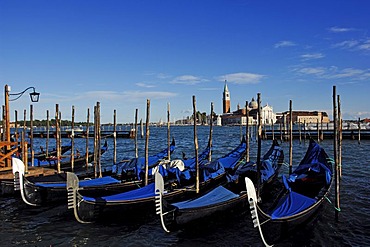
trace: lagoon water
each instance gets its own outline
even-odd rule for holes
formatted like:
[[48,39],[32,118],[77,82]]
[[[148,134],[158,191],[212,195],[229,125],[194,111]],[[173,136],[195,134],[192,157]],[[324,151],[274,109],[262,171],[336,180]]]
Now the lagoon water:
[[[132,219],[125,222],[120,222],[81,224],[76,221],[72,211],[67,210],[67,204],[53,207],[33,208],[24,204],[20,198],[14,197],[0,198],[0,246],[263,246],[257,230],[253,227],[249,213],[240,213],[236,215],[225,215],[196,225],[191,229],[168,233],[163,231],[158,217],[153,213],[153,217],[138,220]],[[341,211],[339,215],[339,223],[334,220],[335,212],[334,205],[329,202],[324,203],[321,214],[312,222],[290,236],[275,244],[275,246],[370,246],[370,190],[369,186],[370,170],[370,141],[362,141],[360,145],[356,140],[343,140],[342,163],[343,174],[341,182]],[[213,132],[213,160],[221,156],[234,148],[240,141],[241,133],[245,134],[245,128],[236,127],[216,127]],[[183,151],[189,157],[194,156],[193,126],[172,126],[170,136],[175,138],[177,146],[171,158],[181,158]],[[165,148],[167,144],[167,127],[150,127],[149,155]],[[117,139],[117,161],[126,157],[134,157],[134,139]],[[293,167],[299,163],[307,148],[308,142],[293,140]],[[206,147],[209,134],[209,127],[199,125],[198,130],[199,151]],[[108,137],[109,151],[102,156],[102,166],[109,168],[113,161],[113,139]],[[332,158],[333,156],[333,140],[324,140],[321,144]],[[255,160],[257,149],[257,144],[253,136],[250,145],[251,160]],[[289,161],[289,142],[281,143],[285,153],[285,163]],[[262,145],[262,155],[271,146],[271,140],[263,140]],[[138,138],[139,154],[144,155],[144,139]],[[85,146],[85,139],[75,139],[76,145],[83,151]],[[34,139],[35,148],[45,144],[45,139]],[[286,174],[288,170],[287,166],[283,166],[281,173]],[[332,188],[331,201],[334,202],[334,188]],[[64,144],[69,142],[68,138],[63,140]]]

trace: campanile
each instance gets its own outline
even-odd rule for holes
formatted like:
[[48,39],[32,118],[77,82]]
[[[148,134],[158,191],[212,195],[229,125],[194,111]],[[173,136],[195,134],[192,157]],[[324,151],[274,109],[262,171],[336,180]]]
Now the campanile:
[[223,113],[230,113],[230,94],[227,86],[227,82],[225,79],[225,82],[223,94]]

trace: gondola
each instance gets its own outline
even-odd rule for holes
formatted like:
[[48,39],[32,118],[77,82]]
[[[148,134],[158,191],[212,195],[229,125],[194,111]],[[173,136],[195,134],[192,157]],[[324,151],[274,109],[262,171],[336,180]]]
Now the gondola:
[[[20,191],[24,202],[29,205],[34,206],[43,206],[53,204],[59,204],[67,199],[67,191],[66,187],[67,179],[67,174],[63,168],[61,173],[57,173],[49,176],[37,177],[24,177],[24,171],[23,164],[16,160],[13,164],[13,170],[16,177],[15,183],[16,189]],[[90,173],[80,172],[78,176],[81,181],[80,182],[79,186],[85,190],[85,194],[92,193],[92,195],[109,194],[113,194],[134,189],[143,185],[142,181],[136,180],[132,180],[128,181],[119,179],[113,174],[104,176],[100,178],[91,178],[94,176],[94,172]],[[106,147],[106,142],[102,149]],[[68,168],[65,165],[64,168]]]
[[[270,241],[274,241],[282,237],[294,230],[299,226],[311,220],[319,211],[322,204],[326,199],[329,193],[333,180],[333,160],[329,158],[324,149],[311,138],[306,154],[297,167],[289,176],[282,177],[284,187],[278,197],[273,200],[271,204],[266,202],[262,204],[258,203],[253,183],[250,179],[245,178],[248,197],[252,218],[254,223],[254,227],[258,227],[262,240],[265,245]],[[270,239],[266,241],[263,234],[265,227]],[[273,233],[277,234],[275,237]]]
[[[244,177],[248,176],[253,179],[257,184],[257,167],[255,162],[246,162],[245,159],[238,167],[227,183],[218,186],[209,192],[203,193],[195,197],[188,200],[176,202],[171,204],[165,200],[165,194],[163,186],[162,177],[158,176],[159,181],[156,180],[156,200],[157,214],[160,214],[163,230],[168,231],[191,226],[197,222],[217,213],[227,212],[235,208],[242,207],[247,204],[247,195],[244,183]],[[263,158],[260,171],[261,177],[261,189],[272,181],[277,176],[284,159],[284,154],[282,148],[278,145],[277,141],[273,141],[272,145]]]
[[[114,174],[122,180],[128,181],[131,180],[137,180],[143,177],[145,172],[145,157],[138,157],[118,162],[112,166],[112,173]],[[160,161],[168,157],[168,148],[166,148],[156,154],[152,155],[148,157],[148,168],[151,169],[160,163]],[[173,138],[169,148],[172,155],[176,147],[175,139]]]
[[[86,196],[83,189],[78,189],[78,179],[73,173],[67,173],[68,180],[69,200],[69,208],[73,208],[75,216],[78,221],[84,223],[99,220],[104,220],[111,219],[116,220],[126,213],[137,215],[132,212],[138,212],[138,214],[145,212],[149,213],[154,212],[155,190],[155,186],[154,182],[140,188],[126,192],[112,195],[96,197]],[[208,190],[221,183],[226,182],[226,176],[225,169],[219,164],[226,161],[229,157],[233,157],[232,162],[242,159],[244,155],[246,145],[244,141],[235,149],[223,157],[210,163],[200,165],[201,176],[199,178],[199,190]],[[177,171],[175,175],[170,176],[168,173],[174,172],[167,169],[165,175],[167,178],[163,185],[167,192],[163,197],[168,201],[177,200],[195,195],[195,183],[196,179],[191,169],[185,169],[182,171]],[[163,171],[159,170],[155,174],[155,176]]]
[[[57,169],[58,157],[54,156],[50,156],[43,160],[39,160],[35,159],[34,162],[34,166],[44,167],[49,168]],[[74,156],[74,164],[73,171],[76,171],[81,170],[85,168],[86,170],[86,154],[82,155],[78,153],[77,152]],[[68,156],[63,157],[63,156],[59,158],[60,166],[61,171],[72,171],[72,167],[71,158],[72,157]],[[103,146],[102,146],[100,151],[102,156],[108,149],[108,145],[107,141],[105,141]],[[92,162],[94,158],[94,154],[93,152],[89,152],[88,157],[88,163]]]
[[[43,161],[50,157],[52,157],[57,155],[57,150],[54,149],[50,151],[48,151],[48,156],[45,155],[47,155],[45,151],[44,151],[42,147],[39,148],[43,151],[34,154],[34,159],[36,160]],[[70,143],[67,145],[63,145],[61,148],[61,155],[62,155],[68,151],[71,150],[72,146],[72,144]],[[31,160],[31,156],[29,153],[28,158],[28,160]]]

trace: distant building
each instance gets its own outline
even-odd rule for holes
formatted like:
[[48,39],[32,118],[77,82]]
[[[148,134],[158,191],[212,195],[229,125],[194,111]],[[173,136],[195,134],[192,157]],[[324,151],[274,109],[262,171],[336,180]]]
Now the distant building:
[[[327,113],[326,112],[314,111],[292,111],[292,122],[295,123],[328,123],[331,121],[330,120]],[[277,121],[279,123],[289,123],[290,121],[290,111],[287,111],[280,114],[279,113],[279,117]]]
[[[239,103],[237,106],[237,110],[231,113],[225,113],[221,116],[222,118],[222,125],[246,125],[247,121],[246,116],[246,108],[240,108],[240,107]],[[262,124],[272,124],[276,122],[276,116],[273,112],[273,108],[267,104],[261,108]],[[257,123],[258,115],[258,103],[253,97],[252,99],[248,105],[248,114],[249,112],[248,124],[252,125]]]
[[227,82],[225,79],[225,82],[223,94],[223,111],[224,115],[226,113],[230,113],[230,94],[227,86]]

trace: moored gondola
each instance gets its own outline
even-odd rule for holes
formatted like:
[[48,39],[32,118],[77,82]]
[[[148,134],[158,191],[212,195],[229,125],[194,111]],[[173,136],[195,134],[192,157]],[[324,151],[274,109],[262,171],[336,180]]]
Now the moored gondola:
[[[217,213],[226,212],[238,207],[242,207],[247,204],[247,195],[244,183],[244,177],[249,175],[257,184],[257,165],[253,162],[247,162],[244,160],[238,167],[233,174],[229,176],[228,182],[218,186],[209,192],[201,193],[188,200],[171,203],[167,202],[165,198],[165,194],[160,175],[157,176],[158,180],[156,190],[157,203],[156,201],[157,213],[160,215],[163,229],[168,231],[191,226],[197,222]],[[268,151],[265,155],[261,164],[261,189],[271,182],[277,175],[284,159],[284,154],[282,149],[275,140]]]
[[[89,222],[97,220],[106,220],[111,219],[116,220],[126,212],[154,212],[155,190],[154,182],[146,186],[127,192],[112,195],[96,197],[86,196],[83,189],[81,191],[78,187],[78,180],[75,175],[68,173],[69,208],[73,208],[76,219],[80,222]],[[179,200],[183,198],[195,196],[195,178],[193,169],[188,169],[181,170],[177,168],[172,170],[165,170],[167,178],[163,185],[167,192],[164,196],[168,201]],[[209,164],[204,164],[200,166],[201,174],[199,187],[201,191],[212,189],[217,185],[226,181],[226,173],[224,167],[220,165],[220,162],[227,160],[236,164],[243,157],[246,147],[244,142],[239,145],[233,151],[216,161]],[[171,176],[168,173],[176,173]],[[163,171],[159,170],[156,174]],[[234,157],[231,159],[227,158]]]
[[[301,161],[296,169],[288,176],[282,176],[284,187],[278,197],[269,203],[265,202],[261,204],[258,201],[253,183],[250,179],[245,178],[249,202],[254,226],[259,228],[261,237],[265,245],[268,245],[268,242],[275,241],[284,236],[298,227],[312,219],[319,211],[322,204],[326,199],[329,193],[333,180],[333,162],[322,147],[312,139],[311,140],[305,156]],[[268,240],[266,242],[263,232],[269,232]]]

